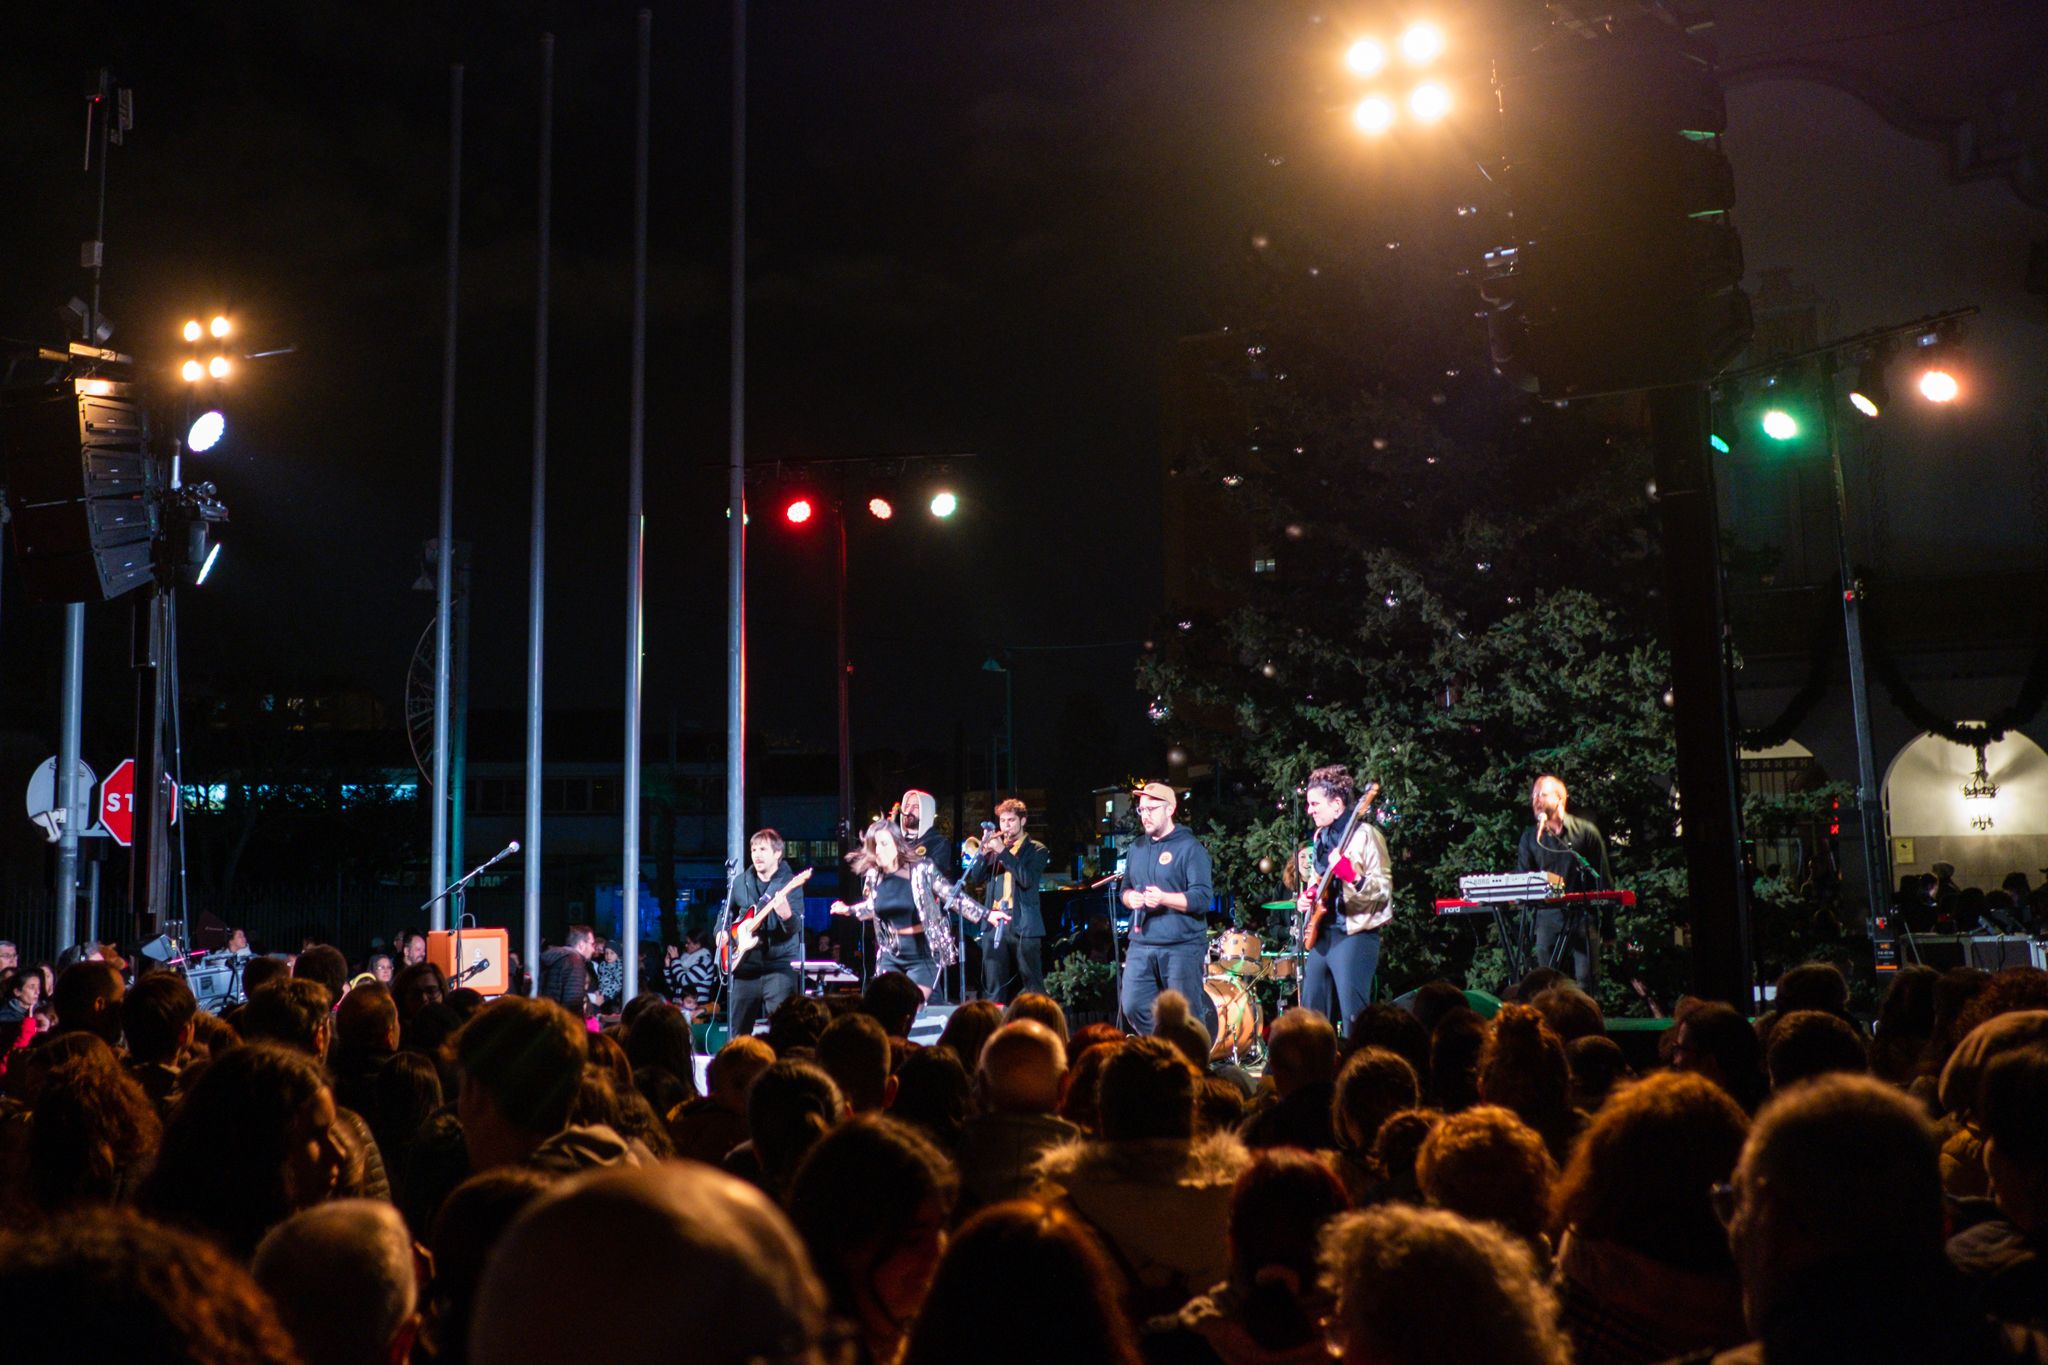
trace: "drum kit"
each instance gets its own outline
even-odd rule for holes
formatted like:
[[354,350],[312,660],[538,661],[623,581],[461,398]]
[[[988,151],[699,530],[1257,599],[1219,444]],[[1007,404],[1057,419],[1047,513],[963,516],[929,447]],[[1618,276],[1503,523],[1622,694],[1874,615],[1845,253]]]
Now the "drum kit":
[[[1251,984],[1258,980],[1292,981],[1299,967],[1294,951],[1267,951],[1259,935],[1239,927],[1225,931],[1211,943],[1204,990],[1217,1015],[1218,1026],[1212,1046],[1212,1060],[1255,1061],[1262,1048],[1264,1009]],[[1287,901],[1284,908],[1293,909],[1294,902]]]

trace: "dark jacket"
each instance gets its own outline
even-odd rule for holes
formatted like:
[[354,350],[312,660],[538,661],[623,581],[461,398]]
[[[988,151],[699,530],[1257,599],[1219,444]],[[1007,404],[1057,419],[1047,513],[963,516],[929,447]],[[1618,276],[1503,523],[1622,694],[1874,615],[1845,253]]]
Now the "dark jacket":
[[[959,960],[959,952],[948,918],[956,911],[973,923],[982,923],[989,912],[953,882],[938,873],[936,865],[925,860],[911,864],[909,873],[913,899],[926,934],[926,942],[934,958],[943,966],[951,966]],[[871,871],[864,878],[864,898],[848,908],[857,918],[876,921],[875,898],[881,875]]]
[[1244,1125],[1242,1137],[1246,1147],[1256,1150],[1284,1146],[1313,1151],[1334,1150],[1337,1146],[1331,1113],[1335,1090],[1334,1082],[1313,1082],[1303,1086],[1259,1112]]
[[556,947],[542,954],[538,996],[561,1004],[579,1019],[588,1016],[588,993],[593,989],[594,982],[588,961],[574,949],[567,947]]
[[1612,889],[1613,884],[1603,837],[1592,821],[1566,813],[1562,838],[1545,837],[1539,840],[1536,825],[1524,828],[1518,847],[1517,870],[1553,873],[1562,877],[1565,891],[1573,893]]
[[1954,1235],[1947,1244],[1948,1259],[1963,1276],[1978,1304],[1989,1314],[2003,1320],[2037,1327],[2048,1326],[2048,1258],[2042,1255],[2041,1243],[2001,1215],[1984,1221]]
[[1156,886],[1163,892],[1185,893],[1189,904],[1185,913],[1165,908],[1132,912],[1132,946],[1164,946],[1206,941],[1206,917],[1213,903],[1211,859],[1207,851],[1186,827],[1178,825],[1159,841],[1141,835],[1128,850],[1124,889],[1140,891]]
[[[803,957],[803,903],[799,895],[790,896],[791,915],[786,920],[778,914],[767,914],[756,931],[761,941],[742,958],[733,975],[749,980],[787,969]],[[796,875],[786,860],[779,865],[774,874],[765,884],[750,867],[743,869],[734,883],[729,901],[716,926],[719,931],[730,932],[731,926],[745,918],[764,898],[786,886]]]
[[984,898],[991,908],[998,908],[1006,894],[1012,897],[1012,904],[1003,907],[1011,912],[1014,922],[1006,927],[1006,935],[1018,937],[1044,937],[1045,931],[1041,908],[1040,880],[1049,860],[1049,851],[1045,845],[1026,836],[1014,852],[1000,842],[1001,835],[997,834],[984,841],[974,867],[974,880],[986,880],[987,888]]

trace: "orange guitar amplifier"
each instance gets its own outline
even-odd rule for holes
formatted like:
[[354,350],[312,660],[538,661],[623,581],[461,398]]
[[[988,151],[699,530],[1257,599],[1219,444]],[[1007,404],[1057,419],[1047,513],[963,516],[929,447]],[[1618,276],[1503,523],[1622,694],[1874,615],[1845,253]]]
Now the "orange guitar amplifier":
[[457,935],[452,931],[431,931],[428,935],[427,960],[438,966],[448,978],[450,990],[466,986],[488,997],[506,994],[510,981],[510,952],[508,932],[505,928],[463,928],[460,937],[461,963],[456,962]]

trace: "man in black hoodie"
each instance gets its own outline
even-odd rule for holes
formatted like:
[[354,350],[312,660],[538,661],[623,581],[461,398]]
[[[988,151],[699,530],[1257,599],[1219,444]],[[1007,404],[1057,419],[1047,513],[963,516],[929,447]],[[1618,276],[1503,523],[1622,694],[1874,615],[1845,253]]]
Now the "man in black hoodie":
[[755,913],[767,908],[755,930],[759,940],[732,969],[729,1004],[730,1038],[749,1037],[758,1021],[771,1015],[799,989],[797,964],[803,952],[802,902],[789,894],[795,875],[784,858],[785,841],[773,828],[757,831],[749,840],[749,866],[735,878],[728,904],[717,922],[714,938],[721,963],[728,960],[734,928]]
[[1133,794],[1143,833],[1128,850],[1122,904],[1132,917],[1119,1002],[1130,1030],[1144,1035],[1153,1031],[1153,1002],[1163,989],[1177,990],[1197,1008],[1213,1038],[1216,1020],[1203,987],[1207,945],[1206,918],[1212,902],[1212,866],[1208,852],[1186,828],[1175,825],[1178,794],[1166,784],[1152,781]]
[[557,1002],[579,1019],[589,1017],[590,996],[595,987],[595,975],[590,963],[596,952],[596,943],[593,927],[586,925],[572,925],[569,929],[566,944],[549,950],[542,955],[538,997]]

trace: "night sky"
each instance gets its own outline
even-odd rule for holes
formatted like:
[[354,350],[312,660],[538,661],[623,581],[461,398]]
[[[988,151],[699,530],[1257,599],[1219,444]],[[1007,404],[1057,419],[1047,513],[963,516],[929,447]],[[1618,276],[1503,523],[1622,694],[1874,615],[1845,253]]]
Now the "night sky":
[[[475,703],[513,708],[524,692],[538,34],[558,33],[548,702],[610,708],[623,698],[626,426],[633,6],[377,6],[328,3],[12,6],[0,23],[0,185],[10,209],[0,229],[0,335],[57,341],[56,306],[83,287],[74,253],[92,221],[81,167],[86,78],[103,63],[136,91],[137,130],[113,159],[105,301],[121,346],[170,368],[182,318],[225,305],[250,349],[296,344],[296,355],[245,366],[229,395],[230,442],[187,477],[216,477],[235,514],[218,576],[185,605],[187,683],[328,680],[375,691],[396,713],[407,661],[433,603],[411,587],[437,512],[448,61],[468,64],[456,535],[476,543]],[[1298,76],[1317,34],[1293,5],[1060,0],[1020,7],[928,3],[754,4],[750,26],[749,448],[754,462],[869,453],[972,450],[983,457],[956,474],[962,516],[854,528],[855,745],[948,749],[957,720],[975,745],[1001,713],[1001,681],[979,665],[999,645],[1105,645],[1018,655],[1018,740],[1024,784],[1110,782],[1156,757],[1129,666],[1158,606],[1160,376],[1175,338],[1227,323],[1219,274],[1292,192],[1273,139],[1317,114]],[[1839,302],[1843,332],[1971,301],[1986,306],[1986,391],[2002,401],[1894,449],[1891,541],[1929,564],[1984,541],[2038,564],[2042,539],[2026,521],[2025,429],[2045,366],[2040,302],[2021,290],[2026,243],[2048,229],[1999,182],[1950,186],[1938,147],[1898,135],[1845,94],[1773,80],[1733,90],[1729,142],[1750,269],[1785,264]],[[648,420],[648,723],[718,728],[724,709],[728,7],[697,4],[656,6]],[[832,737],[832,620],[826,528],[792,535],[756,493],[750,588],[755,730],[823,749]],[[10,580],[0,627],[0,716],[55,737],[58,612],[25,606]],[[126,608],[96,608],[90,619],[98,701],[88,718],[87,755],[122,752],[118,675]],[[1095,731],[1114,737],[1096,771],[1062,757]]]

